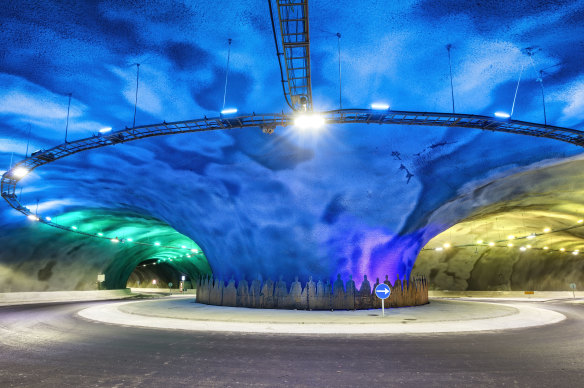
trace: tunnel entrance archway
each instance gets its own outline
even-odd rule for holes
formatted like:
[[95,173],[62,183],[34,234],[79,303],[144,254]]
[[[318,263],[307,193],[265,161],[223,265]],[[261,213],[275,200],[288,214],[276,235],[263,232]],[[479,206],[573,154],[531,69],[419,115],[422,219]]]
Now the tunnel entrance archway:
[[167,290],[169,282],[173,284],[173,288],[178,288],[183,276],[185,277],[184,287],[191,290],[193,287],[192,275],[186,273],[171,263],[154,259],[150,259],[140,262],[134,269],[127,281],[126,288],[143,288],[155,290]]

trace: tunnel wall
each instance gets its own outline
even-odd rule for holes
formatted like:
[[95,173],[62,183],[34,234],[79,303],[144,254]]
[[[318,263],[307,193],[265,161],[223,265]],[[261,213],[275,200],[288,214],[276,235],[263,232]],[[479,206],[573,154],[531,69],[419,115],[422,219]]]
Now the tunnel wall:
[[[26,228],[7,229],[0,239],[0,288],[0,292],[60,291],[71,290],[71,291],[98,290],[97,275],[103,273],[108,263],[116,254],[117,249],[106,243],[98,244],[90,238],[60,231],[37,224],[33,224]],[[29,238],[34,234],[34,239]]]
[[476,251],[470,248],[462,249],[453,249],[447,252],[424,251],[420,254],[414,272],[427,274],[430,290],[471,291],[570,291],[569,283],[584,284],[584,260],[580,257],[567,253],[532,251],[520,252],[501,247],[488,249],[482,248]]
[[[80,291],[104,289],[125,289],[128,279],[138,264],[157,252],[151,247],[128,245],[119,243],[115,244],[106,239],[93,238],[49,227],[37,222],[31,222],[25,227],[5,228],[5,232],[0,237],[0,292],[67,291]],[[186,275],[190,278],[211,272],[206,261],[198,257],[197,261],[187,260],[175,260],[171,266],[174,272]],[[98,274],[105,274],[105,282],[99,284],[97,280]]]
[[[111,210],[129,201],[145,217],[154,218],[184,235],[196,239],[209,259],[206,271],[224,279],[233,276],[238,280],[262,274],[273,279],[282,274],[288,283],[296,276],[334,280],[336,274],[360,278],[365,275],[409,278],[421,248],[436,235],[493,203],[505,203],[516,197],[542,198],[538,184],[543,176],[557,177],[553,183],[562,183],[562,190],[547,189],[547,201],[538,204],[542,209],[565,200],[560,197],[576,185],[573,178],[582,176],[582,161],[552,174],[541,166],[541,160],[558,142],[536,140],[519,148],[510,143],[486,160],[467,157],[492,146],[501,134],[470,133],[457,130],[440,136],[447,144],[434,148],[436,137],[421,129],[398,129],[393,133],[371,129],[355,131],[339,125],[334,135],[347,146],[348,154],[333,147],[311,147],[305,150],[293,142],[291,135],[267,138],[245,132],[199,134],[195,137],[176,136],[185,142],[177,147],[178,139],[157,143],[152,141],[100,151],[88,158],[78,154],[79,169],[89,169],[93,173],[76,177],[76,196],[91,199],[86,206],[101,202],[110,206],[88,214],[93,218],[111,218]],[[15,235],[9,224],[2,224],[3,230],[7,230],[0,259],[4,291],[94,289],[97,273],[106,273],[106,288],[123,288],[136,265],[143,259],[129,251],[124,252],[106,241],[88,240],[78,235],[56,231],[51,234],[32,224]],[[171,155],[179,153],[187,160],[196,156],[191,150],[216,144],[218,140],[225,141],[225,158],[209,160],[193,171],[183,171]],[[129,164],[131,152],[154,155],[162,165],[156,180],[144,179],[151,171]],[[50,165],[43,179],[58,184],[65,176],[66,167]],[[516,164],[521,168],[542,171],[523,181],[514,175]],[[410,183],[401,167],[407,161],[417,174]],[[104,166],[117,165],[123,168],[113,176]],[[472,136],[472,142],[454,145],[452,139],[460,140]],[[284,167],[281,153],[276,150],[292,157]],[[110,188],[96,194],[96,183]],[[574,191],[572,201],[576,204],[582,192]],[[427,150],[419,157],[415,151],[423,145]],[[352,152],[362,148],[365,160]],[[420,137],[420,144],[412,144],[411,136]],[[429,266],[423,273],[433,280]],[[491,287],[483,282],[475,282],[477,287]],[[526,201],[515,206],[534,206]],[[295,157],[313,155],[305,160]],[[163,186],[174,190],[159,190]]]
[[[577,222],[584,219],[584,162],[580,156],[565,161],[544,163],[533,169],[519,171],[515,174],[469,186],[455,198],[433,213],[428,220],[443,220],[463,214],[468,214],[449,229],[433,238],[418,256],[412,273],[427,276],[431,290],[486,291],[534,290],[547,291],[568,291],[570,283],[576,283],[580,289],[584,283],[584,222]],[[496,246],[476,245],[478,239],[488,241],[499,241]],[[436,251],[445,242],[450,243],[454,247]],[[524,237],[532,233],[537,236],[529,240]],[[521,246],[531,248],[520,251]],[[543,233],[545,227],[550,233]],[[509,234],[515,238],[508,240]]]

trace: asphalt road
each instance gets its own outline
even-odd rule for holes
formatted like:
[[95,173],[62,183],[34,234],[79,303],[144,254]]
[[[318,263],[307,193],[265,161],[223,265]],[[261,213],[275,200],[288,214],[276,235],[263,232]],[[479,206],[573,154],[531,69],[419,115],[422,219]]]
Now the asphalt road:
[[33,305],[0,308],[0,387],[97,387],[258,386],[315,386],[319,387],[388,386],[491,386],[578,387],[584,385],[584,305],[574,305],[559,300],[545,303],[525,302],[564,313],[569,318],[557,324],[541,327],[493,332],[458,334],[360,336],[260,335],[187,332],[117,326],[87,321],[75,315],[76,311],[95,304],[108,302]]

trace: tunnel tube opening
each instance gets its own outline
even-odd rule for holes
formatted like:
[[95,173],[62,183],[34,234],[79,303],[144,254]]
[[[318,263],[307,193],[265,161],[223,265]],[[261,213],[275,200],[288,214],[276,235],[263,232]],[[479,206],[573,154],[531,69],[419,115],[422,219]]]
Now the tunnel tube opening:
[[126,287],[136,289],[146,289],[153,291],[160,289],[162,291],[170,289],[168,288],[185,290],[193,289],[195,284],[193,275],[175,265],[171,262],[161,261],[157,259],[149,259],[141,262],[134,268],[127,281]]

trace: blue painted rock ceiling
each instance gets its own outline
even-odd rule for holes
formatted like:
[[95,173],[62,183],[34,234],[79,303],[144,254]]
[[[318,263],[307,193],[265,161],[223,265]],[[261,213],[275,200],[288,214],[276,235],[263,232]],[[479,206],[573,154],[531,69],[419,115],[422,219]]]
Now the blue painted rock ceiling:
[[[527,222],[535,231],[547,226],[562,228],[584,215],[577,175],[581,168],[580,147],[546,139],[466,129],[364,125],[329,125],[318,133],[301,133],[293,127],[279,128],[270,136],[254,128],[160,137],[79,154],[40,168],[22,180],[21,202],[37,212],[98,233],[94,222],[113,236],[153,241],[160,239],[197,246],[204,254],[180,268],[192,275],[214,272],[215,277],[330,278],[404,276],[420,271],[449,289],[519,287],[523,266],[507,269],[502,276],[493,275],[502,264],[495,259],[490,270],[480,269],[464,250],[441,255],[421,250],[426,245],[475,241],[481,235],[513,231]],[[232,41],[226,104],[242,112],[286,112],[266,1],[179,2],[171,1],[111,2],[22,1],[5,4],[0,11],[0,116],[0,168],[2,173],[28,153],[64,142],[68,93],[72,93],[68,139],[89,137],[105,126],[120,129],[132,125],[136,87],[136,62],[140,64],[136,125],[217,116],[222,106],[229,37]],[[315,110],[338,109],[337,31],[341,33],[342,94],[343,108],[368,108],[372,102],[384,101],[397,110],[452,112],[447,44],[451,44],[454,97],[456,112],[488,115],[511,110],[518,79],[521,73],[513,119],[544,122],[539,70],[543,70],[547,123],[584,130],[584,1],[490,1],[469,3],[454,1],[359,2],[349,1],[311,1],[310,8],[312,85]],[[133,267],[144,260],[172,256],[154,248],[140,249],[67,233],[33,223],[6,205],[0,208],[0,279],[4,290],[91,288],[94,275],[105,270],[116,279],[112,287],[123,286]],[[575,250],[580,240],[576,230],[555,242]],[[72,279],[57,276],[64,271],[79,274]],[[488,190],[498,184],[505,191]]]

